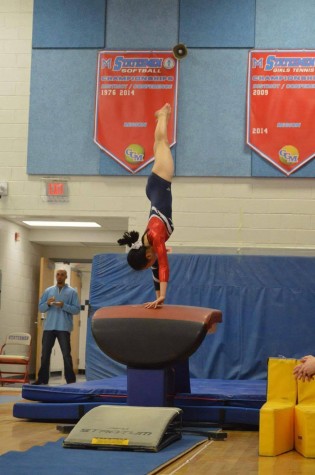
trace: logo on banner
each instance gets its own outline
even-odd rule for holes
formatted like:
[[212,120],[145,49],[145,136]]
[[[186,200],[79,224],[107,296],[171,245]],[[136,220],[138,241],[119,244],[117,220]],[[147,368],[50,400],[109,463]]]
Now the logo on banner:
[[141,145],[137,144],[131,144],[126,148],[125,153],[125,158],[128,163],[132,166],[137,167],[142,164],[143,164],[145,155],[144,153],[144,149]]
[[103,151],[131,173],[136,173],[154,160],[153,144],[156,122],[154,113],[166,103],[170,103],[173,111],[172,118],[168,125],[168,133],[170,146],[174,145],[176,141],[177,78],[178,74],[178,62],[172,57],[172,53],[167,51],[160,51],[152,52],[146,51],[134,52],[112,51],[100,51],[98,58],[97,83],[96,89],[94,141]]
[[247,144],[254,150],[284,173],[290,175],[309,162],[315,155],[315,136],[312,129],[313,119],[315,112],[315,50],[292,51],[264,51],[254,50],[249,52],[248,71],[247,100]]
[[299,152],[297,148],[291,145],[285,145],[279,152],[279,159],[285,166],[293,168],[294,167],[299,164]]

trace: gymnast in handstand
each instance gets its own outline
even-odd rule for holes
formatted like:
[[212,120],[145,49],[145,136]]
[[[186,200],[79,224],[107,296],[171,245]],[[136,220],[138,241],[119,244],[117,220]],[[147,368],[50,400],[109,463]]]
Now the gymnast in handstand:
[[145,304],[146,308],[156,308],[162,305],[165,299],[169,277],[169,267],[167,255],[166,241],[168,240],[174,229],[172,221],[172,202],[171,183],[174,173],[174,164],[168,141],[167,132],[167,127],[171,112],[170,104],[166,104],[154,114],[157,120],[154,137],[154,151],[155,159],[151,174],[148,178],[146,189],[146,194],[151,203],[149,218],[145,231],[140,240],[138,231],[125,232],[122,238],[118,240],[119,245],[127,245],[131,248],[128,254],[127,260],[130,266],[136,270],[142,270],[151,267],[153,276],[153,280],[156,293],[156,300]]

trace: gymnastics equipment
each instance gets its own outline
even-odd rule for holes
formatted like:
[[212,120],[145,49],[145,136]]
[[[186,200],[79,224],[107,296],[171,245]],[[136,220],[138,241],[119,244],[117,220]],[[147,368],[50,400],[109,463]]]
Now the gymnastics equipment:
[[293,374],[293,370],[297,363],[296,359],[274,358],[268,358],[268,365],[267,388],[267,400],[260,410],[259,439],[259,455],[264,456],[275,456],[294,449],[294,414],[297,397],[297,385]]
[[91,410],[79,421],[66,438],[63,443],[64,448],[76,448],[120,450],[140,450],[153,452],[157,452],[171,443],[181,438],[181,429],[182,425],[181,418],[182,410],[177,408],[167,408],[108,406],[100,406]]
[[129,405],[150,406],[168,406],[167,396],[181,391],[190,392],[190,384],[188,359],[198,348],[208,332],[214,332],[217,323],[222,322],[222,314],[219,310],[200,307],[165,305],[156,309],[148,309],[141,305],[124,305],[101,308],[97,310],[92,319],[92,333],[99,348],[112,359],[121,363],[127,365],[127,401]]
[[[266,380],[240,380],[204,379],[194,378],[190,380],[191,392],[176,393],[172,400],[172,406],[183,409],[183,423],[198,423],[202,422],[227,426],[234,425],[258,427],[259,423],[259,410],[266,401]],[[60,421],[67,420],[78,421],[86,413],[93,408],[102,404],[127,405],[127,378],[125,374],[121,376],[112,377],[56,386],[35,386],[28,384],[22,386],[22,398],[28,402],[17,402],[13,408],[13,416],[19,418],[37,420],[47,420]]]
[[298,403],[295,408],[295,450],[305,457],[315,458],[315,380],[307,381],[304,382],[300,380],[298,382]]
[[[6,383],[25,383],[29,382],[29,368],[31,353],[31,335],[23,332],[17,332],[8,334],[5,341],[0,350],[0,382],[2,386]],[[2,369],[5,364],[6,370]],[[6,368],[10,365],[10,369]]]

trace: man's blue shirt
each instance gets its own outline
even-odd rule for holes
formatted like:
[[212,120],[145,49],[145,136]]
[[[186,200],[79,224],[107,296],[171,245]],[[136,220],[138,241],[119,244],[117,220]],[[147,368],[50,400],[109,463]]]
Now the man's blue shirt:
[[[47,288],[40,299],[39,306],[39,311],[42,313],[46,313],[46,318],[44,322],[44,330],[54,330],[71,332],[73,328],[73,315],[80,313],[80,304],[77,291],[67,284],[60,288],[57,285]],[[51,297],[55,297],[55,301],[63,301],[63,307],[61,308],[54,306],[55,305],[48,306],[47,301]]]

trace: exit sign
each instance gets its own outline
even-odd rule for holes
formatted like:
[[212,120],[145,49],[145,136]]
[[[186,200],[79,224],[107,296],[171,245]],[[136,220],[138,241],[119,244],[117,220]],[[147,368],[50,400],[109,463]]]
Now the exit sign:
[[47,182],[46,185],[46,192],[47,200],[50,201],[67,201],[68,195],[68,186],[67,182],[55,181],[51,181],[53,182]]

